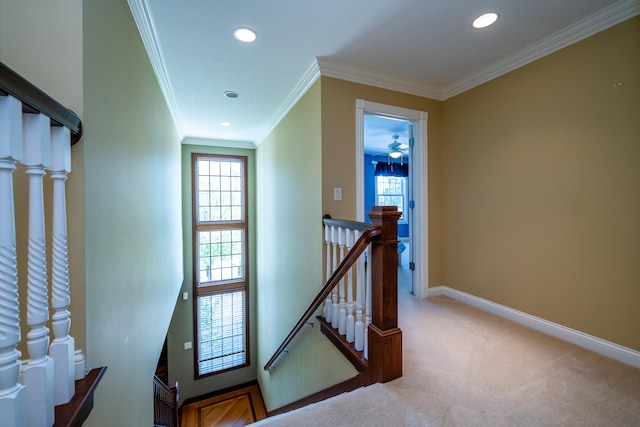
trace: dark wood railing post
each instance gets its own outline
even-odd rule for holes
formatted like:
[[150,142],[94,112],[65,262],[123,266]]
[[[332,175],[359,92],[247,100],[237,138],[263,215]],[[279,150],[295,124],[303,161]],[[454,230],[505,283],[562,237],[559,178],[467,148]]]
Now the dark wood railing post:
[[382,233],[380,237],[372,242],[371,253],[371,283],[372,321],[368,329],[368,357],[370,382],[386,382],[402,376],[402,332],[398,327],[397,280],[397,222],[401,215],[394,206],[373,206],[372,211],[368,213],[372,223],[372,227],[382,227]]

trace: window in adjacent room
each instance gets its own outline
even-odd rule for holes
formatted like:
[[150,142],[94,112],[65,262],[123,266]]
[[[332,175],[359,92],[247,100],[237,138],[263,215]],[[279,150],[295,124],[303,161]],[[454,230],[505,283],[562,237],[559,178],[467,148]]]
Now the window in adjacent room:
[[248,315],[247,286],[248,282],[247,265],[247,161],[246,157],[199,154],[192,154],[193,186],[194,297],[196,378],[248,365]]
[[406,209],[407,178],[403,176],[383,176],[379,175],[375,177],[376,179],[376,204],[380,206],[397,206],[398,210],[403,213],[399,220],[399,223],[406,222],[406,217],[404,213]]

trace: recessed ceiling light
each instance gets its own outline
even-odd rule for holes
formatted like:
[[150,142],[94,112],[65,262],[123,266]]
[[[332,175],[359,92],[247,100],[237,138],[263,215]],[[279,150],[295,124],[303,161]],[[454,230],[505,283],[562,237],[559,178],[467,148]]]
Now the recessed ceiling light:
[[231,125],[229,122],[221,122],[220,125],[221,126],[227,127]]
[[242,27],[234,30],[233,34],[236,39],[242,42],[251,42],[255,41],[256,37],[256,33],[252,30],[248,28],[242,28]]
[[233,91],[227,91],[223,93],[226,98],[232,99],[235,99],[239,97],[239,95],[237,92]]
[[479,29],[487,27],[491,25],[496,22],[498,18],[498,14],[496,13],[490,12],[492,13],[486,13],[480,16],[473,21],[472,26],[477,29]]

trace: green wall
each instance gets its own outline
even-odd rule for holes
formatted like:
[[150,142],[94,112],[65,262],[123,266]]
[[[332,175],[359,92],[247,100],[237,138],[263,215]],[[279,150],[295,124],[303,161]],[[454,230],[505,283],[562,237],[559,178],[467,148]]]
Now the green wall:
[[[207,144],[206,140],[186,138],[182,146],[182,196],[184,280],[172,319],[168,336],[169,382],[178,381],[180,386],[180,403],[189,398],[202,395],[239,384],[245,383],[256,379],[257,346],[256,341],[256,239],[257,233],[256,228],[255,149],[238,149],[192,144]],[[250,343],[249,344],[250,366],[203,378],[194,381],[194,354],[195,344],[193,316],[193,258],[192,211],[192,192],[191,157],[192,153],[246,156],[248,164],[249,260],[248,270],[249,276],[249,286],[248,297],[250,309],[249,318]],[[194,342],[193,349],[184,350],[184,342]],[[190,298],[186,301],[182,299],[182,292],[187,292]]]
[[273,371],[265,372],[263,367],[309,305],[322,286],[322,203],[320,83],[316,82],[257,149],[258,251],[258,360],[257,373],[267,410],[273,410],[347,379],[358,374],[351,365],[319,331],[317,326],[304,328]]
[[152,426],[153,414],[152,380],[182,279],[182,235],[181,230],[180,143],[171,118],[126,1],[101,0],[83,2],[83,51],[84,118],[85,203],[87,360],[90,367],[106,365],[108,370],[95,395],[95,406],[85,426]]
[[640,196],[640,17],[636,17],[528,65],[446,101],[443,112],[443,206],[445,283],[451,287],[636,350],[640,350]]
[[[80,115],[84,128],[84,138],[72,148],[72,171],[67,182],[67,198],[71,292],[72,334],[76,340],[76,348],[85,350],[88,368],[106,365],[108,370],[95,395],[95,406],[85,426],[151,425],[153,415],[152,378],[182,279],[182,259],[180,165],[180,146],[177,134],[126,1],[98,0],[93,1],[61,0],[54,2],[0,0],[0,60]],[[16,183],[17,194],[26,194],[21,183]],[[45,194],[45,203],[51,195]]]

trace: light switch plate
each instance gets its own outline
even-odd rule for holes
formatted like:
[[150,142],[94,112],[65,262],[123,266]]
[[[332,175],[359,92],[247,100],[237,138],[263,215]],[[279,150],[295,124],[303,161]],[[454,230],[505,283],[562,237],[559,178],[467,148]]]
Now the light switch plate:
[[341,201],[342,199],[342,188],[337,187],[335,188],[334,189],[334,201]]

